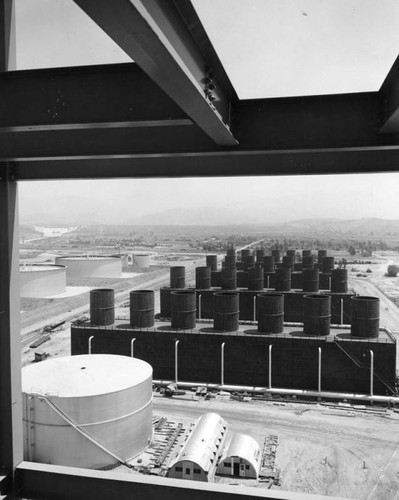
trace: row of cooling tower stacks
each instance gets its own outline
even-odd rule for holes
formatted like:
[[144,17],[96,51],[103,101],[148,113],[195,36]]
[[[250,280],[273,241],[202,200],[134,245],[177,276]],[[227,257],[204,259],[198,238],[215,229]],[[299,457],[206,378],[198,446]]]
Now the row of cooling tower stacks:
[[[365,296],[352,296],[351,301],[351,334],[355,337],[379,337],[379,298]],[[312,294],[303,296],[303,331],[305,335],[314,336],[320,336],[329,335],[331,318],[331,296],[320,294]],[[282,333],[284,329],[284,295],[276,293],[259,293],[256,297],[258,328],[259,333]],[[239,292],[226,291],[214,292],[214,331],[233,332],[239,330]],[[196,290],[186,290],[171,291],[171,329],[193,330],[196,326]],[[135,328],[150,328],[154,326],[154,291],[147,290],[130,291],[130,325]],[[95,289],[90,292],[90,304],[91,324],[99,326],[113,325],[115,319],[114,312],[114,289]]]
[[[306,268],[299,272],[292,272],[291,267],[284,267],[278,268],[272,271],[267,267],[251,267],[246,271],[237,271],[237,267],[222,267],[222,271],[213,271],[211,266],[197,267],[196,271],[195,286],[197,290],[205,290],[215,287],[220,287],[225,290],[234,290],[238,288],[247,288],[251,290],[259,291],[265,288],[273,288],[277,291],[289,291],[293,289],[299,289],[308,292],[317,292],[321,289],[329,290],[333,293],[348,293],[348,269],[341,268],[333,269],[334,261],[332,257],[324,257],[333,261],[328,261],[329,273],[321,272],[316,268]],[[186,284],[184,266],[172,266],[170,270],[170,288],[175,289],[184,289]]]

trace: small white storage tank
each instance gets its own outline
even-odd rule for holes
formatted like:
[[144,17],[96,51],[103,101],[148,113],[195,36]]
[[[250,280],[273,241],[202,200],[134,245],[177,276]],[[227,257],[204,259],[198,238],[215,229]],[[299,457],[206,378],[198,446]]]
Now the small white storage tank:
[[27,366],[22,369],[23,410],[24,426],[24,456],[26,460],[61,465],[91,468],[99,468],[122,461],[128,461],[143,451],[152,440],[152,367],[147,363],[139,359],[116,355],[97,354],[93,355],[80,355],[49,360]]
[[132,263],[133,267],[149,267],[150,265],[150,255],[148,254],[132,254]]
[[62,256],[54,258],[57,265],[62,265],[67,267],[67,279],[83,278],[87,277],[96,278],[120,278],[122,275],[122,262],[120,257],[102,256]]
[[41,298],[49,296],[62,294],[66,292],[66,267],[62,265],[32,264],[22,264],[20,267],[20,295],[24,298]]

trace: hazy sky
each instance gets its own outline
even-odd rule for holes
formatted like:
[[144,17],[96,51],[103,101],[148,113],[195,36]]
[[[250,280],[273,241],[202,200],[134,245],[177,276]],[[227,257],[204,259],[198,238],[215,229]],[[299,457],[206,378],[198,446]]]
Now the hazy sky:
[[[280,221],[320,217],[348,219],[366,217],[375,217],[399,219],[399,173],[387,174],[344,175],[332,176],[254,177],[228,178],[100,180],[95,181],[27,182],[20,183],[20,210],[22,223],[38,222],[39,218],[52,220],[55,225],[61,218],[63,223],[109,223],[116,224],[131,223],[145,214],[162,212],[170,209],[199,210],[206,206],[220,218],[226,213],[232,214],[230,223],[241,223],[240,217],[246,215],[241,221],[246,221],[248,212],[252,214],[250,219],[254,222]],[[215,223],[210,215],[209,224]],[[193,213],[193,223],[197,222]]]
[[[399,0],[192,0],[241,98],[377,90],[398,54],[399,42]],[[147,180],[72,181],[20,184],[21,222],[40,222],[39,218],[69,218],[70,222],[117,223],[174,208],[190,209],[207,205],[218,214],[229,209],[234,223],[243,211],[253,211],[255,220],[260,212],[263,220],[286,220],[317,216],[347,218],[370,217],[399,218],[397,203],[399,199],[399,173],[361,176],[315,176],[266,178]],[[118,62],[126,62],[130,59],[70,0],[16,0],[17,32],[17,65],[18,69]]]

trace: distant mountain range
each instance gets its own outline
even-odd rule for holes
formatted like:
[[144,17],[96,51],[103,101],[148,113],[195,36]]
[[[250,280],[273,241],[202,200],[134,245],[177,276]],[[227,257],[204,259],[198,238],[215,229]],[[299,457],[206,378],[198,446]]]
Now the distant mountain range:
[[[243,232],[246,230],[266,232],[271,235],[294,236],[312,237],[333,239],[338,238],[358,238],[374,240],[378,239],[395,240],[399,238],[399,219],[394,220],[375,218],[367,218],[346,220],[342,219],[324,219],[320,218],[296,220],[285,222],[270,222],[270,220],[262,222],[262,213],[242,213],[238,210],[230,211],[227,217],[225,212],[207,209],[201,210],[188,210],[174,209],[163,212],[144,216],[133,220],[129,219],[124,221],[126,226],[194,226],[231,228],[231,231]],[[85,224],[91,226],[96,224]]]

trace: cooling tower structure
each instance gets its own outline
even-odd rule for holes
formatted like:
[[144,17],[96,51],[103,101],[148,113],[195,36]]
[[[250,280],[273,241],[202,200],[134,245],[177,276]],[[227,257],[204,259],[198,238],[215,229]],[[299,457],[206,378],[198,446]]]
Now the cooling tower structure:
[[198,267],[195,269],[196,277],[196,289],[210,289],[211,287],[211,268],[209,267]]
[[324,336],[329,335],[330,331],[331,307],[331,298],[329,295],[313,294],[304,296],[304,322],[303,331],[305,335],[316,336]]
[[120,462],[131,460],[145,449],[152,439],[152,367],[144,361],[129,357],[104,354],[80,355],[49,360],[22,368],[23,413],[24,417],[24,459],[30,461],[86,468],[100,468]]
[[366,296],[356,296],[351,298],[351,334],[356,337],[366,337],[377,338],[379,335],[379,313],[380,301],[378,297]]
[[170,287],[176,289],[184,289],[185,287],[185,267],[183,266],[174,266],[170,267]]
[[206,266],[211,268],[211,271],[215,271],[216,273],[218,266],[217,255],[207,255],[206,258]]
[[148,254],[134,254],[134,252],[131,256],[132,267],[141,268],[149,267],[150,265],[150,255]]
[[196,326],[196,294],[195,290],[180,290],[171,292],[171,325],[172,329],[193,330]]
[[49,265],[33,264],[27,265],[20,265],[20,270],[19,274],[20,278],[20,295],[24,298],[42,298],[50,296],[62,294],[66,292],[66,274],[67,270],[65,266],[61,265]]
[[120,257],[100,256],[61,256],[55,258],[55,264],[58,265],[66,266],[67,270],[66,274],[67,280],[79,278],[120,278],[122,275],[122,262]]
[[90,321],[92,325],[99,326],[105,326],[112,325],[115,320],[115,294],[113,289],[95,289],[90,291]]
[[239,294],[235,292],[216,292],[214,295],[214,329],[218,331],[224,331],[231,332],[239,330]]
[[284,329],[283,321],[284,323],[284,295],[275,293],[260,293],[257,297],[258,319],[258,331],[261,333],[282,333]]
[[344,268],[339,268],[331,270],[331,293],[348,293],[348,270]]
[[139,328],[149,328],[153,326],[155,321],[154,308],[154,291],[150,290],[138,290],[130,292],[130,322],[131,326]]

